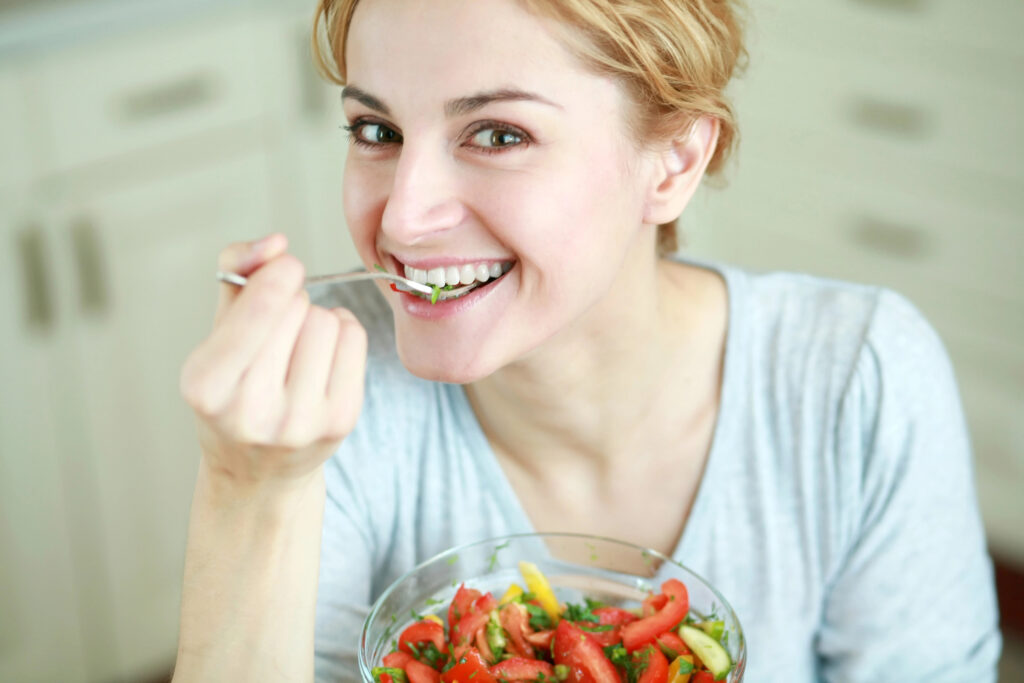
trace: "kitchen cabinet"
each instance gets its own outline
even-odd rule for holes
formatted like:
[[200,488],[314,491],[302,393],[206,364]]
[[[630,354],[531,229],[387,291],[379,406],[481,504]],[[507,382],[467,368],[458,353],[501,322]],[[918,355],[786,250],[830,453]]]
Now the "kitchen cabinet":
[[800,3],[765,2],[752,5],[751,67],[733,89],[742,137],[736,163],[729,165],[728,191],[702,190],[681,224],[692,254],[763,270],[793,270],[892,287],[912,300],[939,331],[953,360],[972,434],[978,492],[992,552],[1024,567],[1024,540],[1018,524],[1024,517],[1024,434],[1019,423],[1024,411],[1024,275],[1019,256],[1024,250],[1024,171],[1010,150],[1024,147],[1024,129],[1018,123],[1024,95],[1018,86],[1024,57],[1011,29],[1024,23],[1024,4],[1003,0],[967,6],[953,1]]
[[178,393],[178,375],[185,356],[208,333],[216,302],[216,255],[225,244],[281,231],[311,270],[339,270],[355,264],[341,212],[339,179],[344,150],[343,138],[329,117],[341,116],[336,91],[317,79],[308,62],[308,16],[248,6],[45,51],[5,62],[0,75],[0,365],[0,554],[0,680],[89,682],[155,679],[169,672],[175,655],[187,519],[198,456],[193,418]]

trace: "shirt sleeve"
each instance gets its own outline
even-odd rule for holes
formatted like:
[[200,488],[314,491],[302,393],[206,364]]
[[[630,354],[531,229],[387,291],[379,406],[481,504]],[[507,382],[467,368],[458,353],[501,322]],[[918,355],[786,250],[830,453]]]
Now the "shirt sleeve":
[[951,364],[935,332],[908,302],[889,292],[882,294],[840,409],[837,438],[840,464],[846,474],[846,554],[830,580],[817,645],[822,679],[849,683],[886,680],[909,682],[996,681],[1000,642],[992,565],[987,550],[975,492],[970,444]]

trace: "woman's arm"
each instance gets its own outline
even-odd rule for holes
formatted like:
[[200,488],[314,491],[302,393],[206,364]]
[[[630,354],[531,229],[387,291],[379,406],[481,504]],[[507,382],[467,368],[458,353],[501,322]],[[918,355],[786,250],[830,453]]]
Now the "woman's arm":
[[313,632],[325,491],[323,464],[353,428],[362,405],[367,335],[347,310],[330,311],[311,305],[304,289],[304,268],[285,252],[286,240],[277,234],[257,243],[232,245],[222,253],[218,267],[248,276],[245,288],[223,285],[213,332],[188,358],[182,372],[182,393],[197,415],[202,456],[191,510],[175,681],[310,681],[313,677]]

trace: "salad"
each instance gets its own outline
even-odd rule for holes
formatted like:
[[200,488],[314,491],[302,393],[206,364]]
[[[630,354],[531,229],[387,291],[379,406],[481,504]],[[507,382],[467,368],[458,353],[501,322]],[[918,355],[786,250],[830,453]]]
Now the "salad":
[[525,561],[518,564],[526,589],[515,583],[500,597],[460,585],[446,611],[447,620],[435,615],[421,617],[401,631],[391,650],[372,671],[375,683],[512,683],[524,681],[543,683],[706,683],[725,679],[733,665],[723,643],[724,622],[691,615],[686,586],[676,578],[666,580],[658,593],[649,593],[639,609],[626,609],[587,599],[581,604],[560,604],[544,574],[533,564]]

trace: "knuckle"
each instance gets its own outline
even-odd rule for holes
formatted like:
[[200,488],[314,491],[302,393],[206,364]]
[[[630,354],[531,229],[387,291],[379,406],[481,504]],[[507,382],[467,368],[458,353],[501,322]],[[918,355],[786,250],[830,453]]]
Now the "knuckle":
[[305,278],[305,267],[297,258],[289,254],[283,254],[272,260],[265,266],[258,271],[254,277],[258,277],[260,281],[266,281],[269,285],[282,290],[293,292],[301,289]]
[[247,243],[241,242],[236,242],[230,244],[219,252],[217,260],[218,269],[230,271],[235,269],[241,261],[245,253],[247,253],[250,247]]

